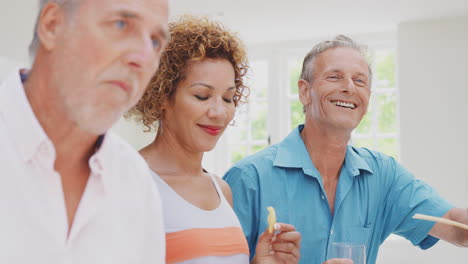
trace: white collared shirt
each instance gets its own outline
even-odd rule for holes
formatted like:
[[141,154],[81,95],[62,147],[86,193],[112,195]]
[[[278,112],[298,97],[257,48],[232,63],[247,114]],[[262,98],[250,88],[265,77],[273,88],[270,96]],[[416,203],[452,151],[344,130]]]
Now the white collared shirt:
[[162,214],[159,194],[144,160],[125,142],[111,133],[107,133],[101,146],[89,161],[91,173],[76,213],[70,233],[68,235],[68,221],[60,175],[54,170],[55,154],[54,146],[38,122],[26,97],[18,70],[0,85],[0,263],[16,264],[21,263],[62,264],[66,263],[87,264],[102,264],[106,263],[119,264],[165,264],[165,239]]

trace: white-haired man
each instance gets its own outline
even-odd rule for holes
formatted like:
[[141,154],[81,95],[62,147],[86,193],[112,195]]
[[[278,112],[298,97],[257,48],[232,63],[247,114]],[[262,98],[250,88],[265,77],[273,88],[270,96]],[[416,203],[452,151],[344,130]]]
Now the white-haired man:
[[164,0],[42,0],[30,51],[34,57],[31,69],[21,73],[17,70],[6,79],[0,87],[0,205],[2,212],[0,219],[0,263],[164,263],[165,246],[159,195],[153,184],[146,164],[130,146],[108,131],[121,115],[138,101],[158,65],[161,52],[167,41],[168,2]]
[[278,221],[292,223],[302,235],[300,264],[319,264],[325,261],[329,264],[350,264],[350,259],[332,259],[331,246],[335,241],[366,245],[368,264],[375,263],[380,244],[392,233],[403,236],[422,249],[427,249],[441,239],[460,246],[468,247],[468,231],[440,223],[411,219],[415,213],[429,214],[468,223],[467,209],[455,208],[443,199],[428,185],[416,179],[391,157],[365,148],[358,148],[348,145],[352,133],[367,111],[371,90],[372,73],[362,48],[352,40],[342,35],[334,39],[317,44],[304,59],[301,77],[298,83],[300,99],[305,109],[305,124],[295,129],[281,142],[242,160],[226,173],[225,178],[233,193],[234,206],[250,245],[254,245],[258,237],[258,231],[265,228],[266,206],[276,206]]

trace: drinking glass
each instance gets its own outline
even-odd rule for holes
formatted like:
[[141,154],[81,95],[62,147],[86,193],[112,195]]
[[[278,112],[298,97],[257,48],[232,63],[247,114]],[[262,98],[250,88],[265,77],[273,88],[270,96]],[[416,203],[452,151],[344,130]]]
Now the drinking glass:
[[357,244],[338,242],[333,242],[330,248],[330,252],[328,256],[328,259],[337,258],[345,258],[353,260],[354,264],[366,264],[366,246],[363,244]]

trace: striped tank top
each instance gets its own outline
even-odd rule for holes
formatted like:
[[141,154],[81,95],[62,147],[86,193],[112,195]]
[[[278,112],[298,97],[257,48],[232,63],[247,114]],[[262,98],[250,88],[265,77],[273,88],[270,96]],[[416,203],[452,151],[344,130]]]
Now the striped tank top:
[[238,219],[230,205],[223,195],[222,191],[215,178],[217,176],[211,176],[212,181],[220,198],[220,203],[216,209],[212,210],[203,210],[188,202],[174,191],[164,180],[159,177],[156,173],[152,172],[153,177],[158,187],[161,196],[166,236],[166,263],[171,264],[175,263],[186,264],[249,264],[249,251],[247,242]]

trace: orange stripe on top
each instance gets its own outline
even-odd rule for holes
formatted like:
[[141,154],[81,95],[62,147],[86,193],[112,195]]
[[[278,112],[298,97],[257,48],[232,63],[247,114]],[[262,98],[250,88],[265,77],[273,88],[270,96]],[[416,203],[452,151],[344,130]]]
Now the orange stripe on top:
[[225,228],[195,228],[166,234],[166,262],[169,264],[207,256],[226,256],[240,254],[244,254],[249,255],[249,250],[246,239],[240,227],[227,227]]

